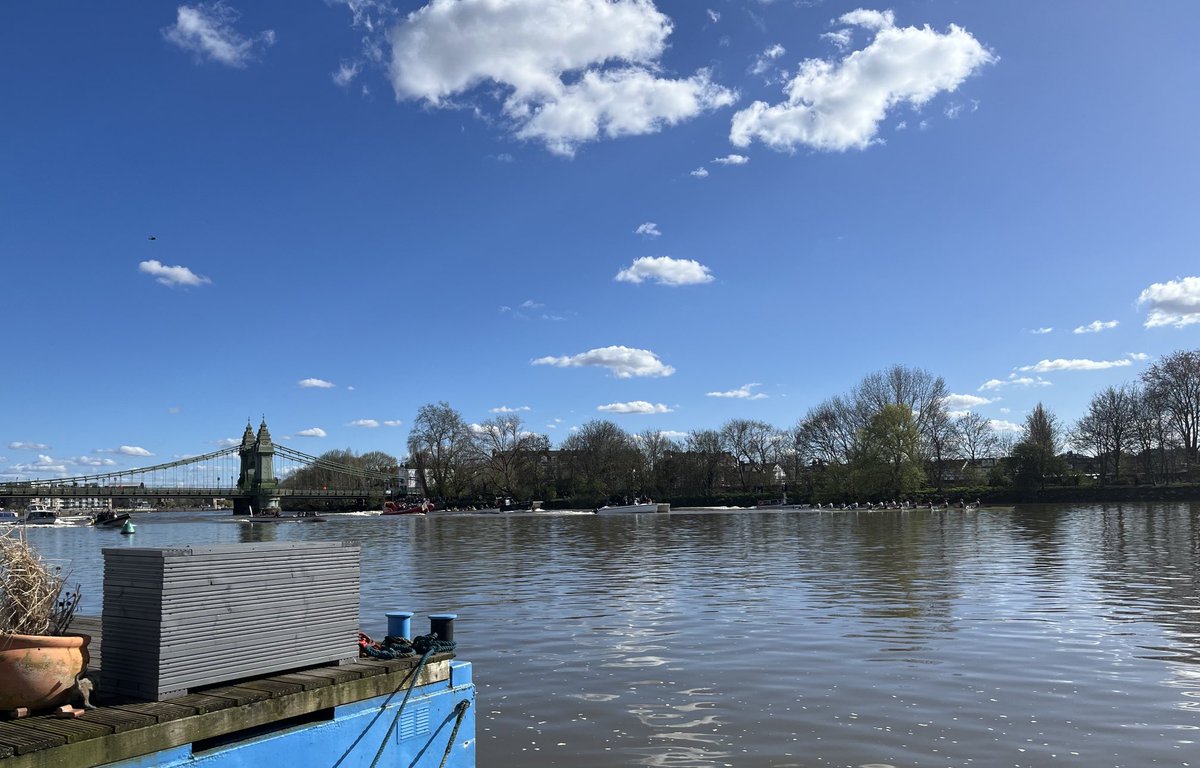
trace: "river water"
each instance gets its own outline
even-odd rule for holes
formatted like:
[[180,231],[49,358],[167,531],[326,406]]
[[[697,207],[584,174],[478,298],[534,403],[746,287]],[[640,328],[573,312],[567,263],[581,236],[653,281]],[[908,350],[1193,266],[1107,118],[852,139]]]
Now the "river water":
[[137,516],[138,533],[126,538],[111,530],[34,528],[28,534],[47,556],[67,561],[85,588],[83,613],[100,613],[101,548],[337,538],[362,542],[362,629],[374,636],[383,635],[386,609],[414,610],[414,631],[428,632],[427,613],[454,611],[460,656],[475,663],[480,768],[530,767],[693,766],[997,766],[1200,766],[1200,505],[1130,504],[1079,506],[1025,506],[965,513],[958,511],[818,512],[679,511],[666,515],[517,514],[500,516],[332,517],[326,524],[255,526],[234,522],[224,513],[159,513]]

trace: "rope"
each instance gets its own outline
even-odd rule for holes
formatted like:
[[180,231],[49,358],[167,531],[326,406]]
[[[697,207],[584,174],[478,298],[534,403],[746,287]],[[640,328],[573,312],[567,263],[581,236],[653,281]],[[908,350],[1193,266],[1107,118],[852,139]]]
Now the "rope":
[[454,746],[459,729],[467,711],[470,706],[470,700],[464,699],[455,705],[456,718],[454,726],[444,752],[439,768],[444,768]]
[[[391,722],[375,756],[369,768],[375,768],[383,754],[389,740],[416,685],[423,667],[431,656],[440,653],[452,651],[456,648],[456,642],[438,640],[436,632],[428,635],[418,636],[410,642],[407,638],[396,636],[386,636],[382,644],[369,644],[360,645],[360,654],[379,659],[390,659],[410,657],[420,654],[420,658],[411,676],[412,681]],[[465,713],[465,709],[459,712],[459,723]],[[457,722],[453,733],[459,729]],[[455,741],[452,735],[451,744]]]

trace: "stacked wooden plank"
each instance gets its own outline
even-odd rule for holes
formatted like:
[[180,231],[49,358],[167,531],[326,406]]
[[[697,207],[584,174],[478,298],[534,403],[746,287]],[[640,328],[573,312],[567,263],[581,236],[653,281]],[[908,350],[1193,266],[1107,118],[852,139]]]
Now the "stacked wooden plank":
[[112,548],[103,550],[105,568],[103,613],[104,657],[98,690],[105,698],[119,696],[159,701],[184,694],[197,687],[356,658],[359,598],[359,546],[347,542],[226,544],[185,548]]

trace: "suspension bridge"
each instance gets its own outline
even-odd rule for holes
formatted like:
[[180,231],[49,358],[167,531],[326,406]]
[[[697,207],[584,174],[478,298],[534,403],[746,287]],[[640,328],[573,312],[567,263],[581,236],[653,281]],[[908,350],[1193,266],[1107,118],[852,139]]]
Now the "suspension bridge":
[[208,453],[146,467],[71,477],[0,483],[0,499],[42,499],[65,498],[103,500],[110,504],[114,499],[161,500],[187,498],[204,500],[229,499],[233,501],[235,515],[278,511],[284,499],[325,500],[364,506],[373,498],[407,493],[398,472],[357,467],[308,455],[285,446],[274,444],[264,419],[256,435],[248,422],[239,444]]

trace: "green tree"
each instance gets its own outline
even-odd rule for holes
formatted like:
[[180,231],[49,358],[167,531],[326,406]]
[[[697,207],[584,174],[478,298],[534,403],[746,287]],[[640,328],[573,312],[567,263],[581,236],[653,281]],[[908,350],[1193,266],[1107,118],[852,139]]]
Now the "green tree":
[[878,499],[904,497],[920,488],[924,479],[921,435],[912,410],[904,405],[890,403],[885,405],[871,420],[858,442],[851,465],[855,489],[871,498]]

